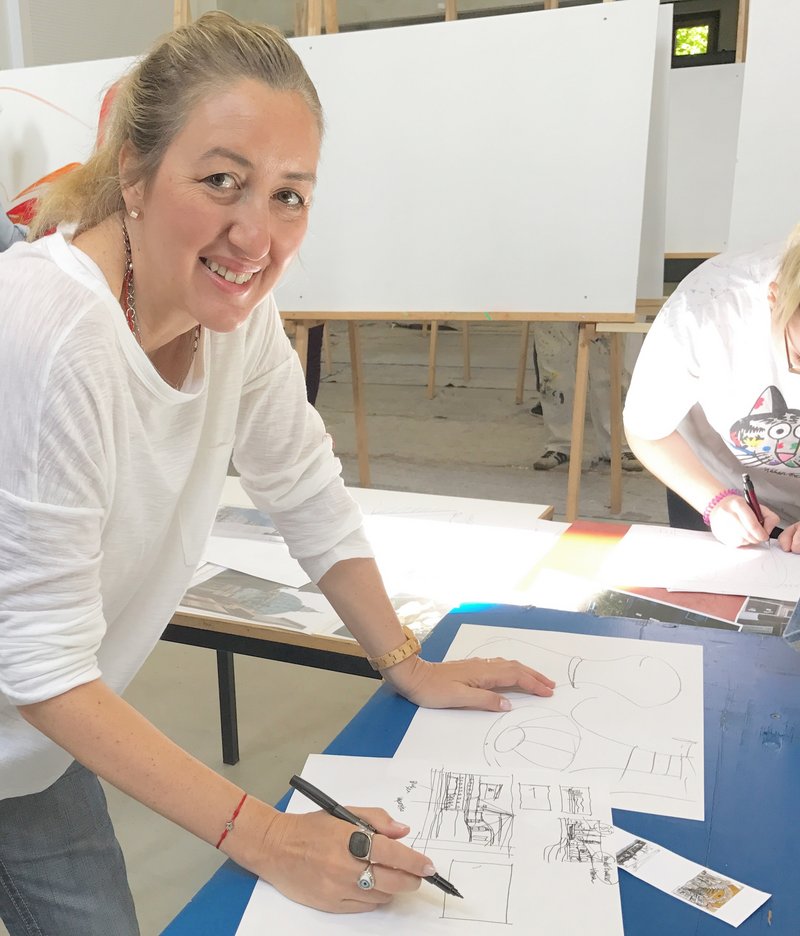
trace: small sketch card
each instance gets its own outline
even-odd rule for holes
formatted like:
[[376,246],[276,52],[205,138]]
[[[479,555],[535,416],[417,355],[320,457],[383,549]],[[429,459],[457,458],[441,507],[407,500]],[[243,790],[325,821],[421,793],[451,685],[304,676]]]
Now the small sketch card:
[[708,869],[676,854],[667,849],[615,827],[608,846],[615,854],[617,865],[647,883],[737,928],[772,895],[738,882],[726,875]]
[[[416,892],[398,896],[388,905],[366,914],[346,915],[326,914],[295,904],[259,880],[235,936],[261,936],[266,932],[318,933],[323,924],[326,933],[414,936],[469,933],[481,936],[510,933],[509,925],[517,924],[520,933],[530,932],[532,920],[538,933],[590,933],[594,936],[623,936],[617,872],[613,853],[605,845],[613,830],[609,797],[603,789],[566,783],[548,771],[506,771],[478,766],[476,770],[432,761],[311,755],[301,775],[337,801],[349,804],[381,807],[412,828],[404,843],[428,855],[439,873],[457,888],[464,898],[451,897],[424,881]],[[295,791],[289,804],[288,812],[313,812],[315,805]]]
[[462,624],[445,658],[450,660],[474,657],[516,659],[556,681],[554,696],[543,698],[515,692],[505,693],[512,702],[513,710],[503,713],[418,709],[397,752],[399,756],[426,759],[432,756],[508,770],[549,769],[561,772],[565,781],[595,784],[610,789],[612,807],[689,819],[704,819],[703,655],[701,646],[582,634]]

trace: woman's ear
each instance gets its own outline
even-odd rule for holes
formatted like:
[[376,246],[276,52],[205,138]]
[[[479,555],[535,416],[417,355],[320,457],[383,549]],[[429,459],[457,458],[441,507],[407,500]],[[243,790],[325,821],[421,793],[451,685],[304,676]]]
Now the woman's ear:
[[[130,141],[126,141],[120,149],[118,165],[121,190],[127,211],[136,210],[141,211],[144,199],[145,182],[139,175],[139,163],[138,156]],[[130,179],[138,179],[130,184]]]
[[777,301],[778,285],[775,281],[771,281],[769,285],[768,290],[768,301],[771,312],[772,310],[773,312]]

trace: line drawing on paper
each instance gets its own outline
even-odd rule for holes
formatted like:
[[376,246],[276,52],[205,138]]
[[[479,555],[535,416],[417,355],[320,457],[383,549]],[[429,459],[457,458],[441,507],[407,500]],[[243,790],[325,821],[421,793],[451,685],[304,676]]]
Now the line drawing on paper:
[[665,735],[648,744],[642,726],[646,711],[663,709],[680,699],[683,689],[680,672],[670,663],[651,654],[629,654],[611,659],[593,659],[586,656],[562,653],[525,641],[500,638],[481,643],[468,655],[481,657],[498,656],[531,661],[557,683],[558,694],[545,702],[531,699],[498,717],[484,736],[483,753],[486,764],[508,770],[537,766],[572,773],[596,770],[608,772],[608,782],[639,794],[691,801],[697,797],[699,743],[697,739]]
[[694,877],[673,891],[675,895],[687,901],[712,913],[720,909],[741,891],[742,887],[730,880],[714,874],[704,868]]
[[466,900],[444,895],[441,918],[475,922],[484,922],[508,924],[509,908],[513,868],[512,864],[473,862],[455,859],[450,864],[447,880],[458,880],[460,889],[470,896]]
[[552,805],[550,795],[550,786],[541,784],[531,784],[519,783],[518,788],[520,810],[552,811]]
[[592,881],[598,880],[606,884],[617,884],[616,862],[614,856],[603,849],[603,838],[613,834],[613,827],[598,820],[589,820],[570,817],[560,817],[561,832],[559,840],[545,848],[543,854],[544,860],[551,863],[557,862],[584,863],[590,865],[589,872]]
[[570,786],[561,786],[560,789],[561,796],[562,812],[579,815],[592,815],[590,790],[588,787]]
[[512,851],[514,808],[512,793],[513,778],[509,776],[494,776],[453,771],[433,768],[430,775],[430,792],[424,823],[411,846],[426,852],[434,848],[446,848],[452,850],[478,851],[482,854],[499,854],[510,856]]
[[563,712],[533,704],[520,706],[496,719],[486,734],[483,743],[484,758],[489,765],[508,769],[537,766],[573,773],[589,770],[607,770],[617,782],[624,780],[632,782],[637,791],[645,795],[651,792],[647,783],[656,778],[659,782],[659,795],[689,800],[696,773],[694,765],[697,743],[693,740],[674,738],[671,750],[657,751],[618,741],[581,726],[581,708],[594,700],[584,699],[570,711]]

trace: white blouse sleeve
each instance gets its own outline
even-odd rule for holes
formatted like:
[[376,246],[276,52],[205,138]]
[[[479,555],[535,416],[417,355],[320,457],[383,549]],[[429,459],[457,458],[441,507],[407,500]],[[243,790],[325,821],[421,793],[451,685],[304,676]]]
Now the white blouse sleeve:
[[317,411],[307,402],[304,378],[299,360],[285,335],[277,309],[270,297],[268,308],[258,310],[262,320],[248,337],[251,359],[243,390],[234,448],[234,465],[241,474],[242,486],[258,507],[269,514],[283,535],[291,553],[315,583],[340,559],[372,556],[373,552],[363,532],[360,510],[345,489],[341,476],[341,464],[333,454],[332,442]]
[[[3,410],[3,441],[0,458],[0,691],[16,706],[43,701],[101,676],[96,654],[106,628],[100,589],[101,535],[106,509],[106,458],[102,441],[104,360],[89,349],[98,347],[79,319],[76,327],[52,335],[38,320],[40,308],[33,310],[22,302],[4,309],[0,336],[0,399]],[[65,314],[55,296],[48,314]],[[48,303],[48,294],[36,291],[37,299]]]

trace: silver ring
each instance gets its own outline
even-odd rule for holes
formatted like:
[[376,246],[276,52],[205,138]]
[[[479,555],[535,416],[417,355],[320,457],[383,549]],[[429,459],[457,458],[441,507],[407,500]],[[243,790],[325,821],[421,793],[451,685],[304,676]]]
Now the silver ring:
[[375,878],[372,869],[372,865],[368,863],[367,865],[360,875],[357,880],[358,887],[363,890],[372,890],[375,886]]
[[348,849],[351,855],[357,859],[370,862],[374,833],[365,829],[361,828],[352,832],[348,844]]

